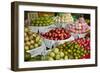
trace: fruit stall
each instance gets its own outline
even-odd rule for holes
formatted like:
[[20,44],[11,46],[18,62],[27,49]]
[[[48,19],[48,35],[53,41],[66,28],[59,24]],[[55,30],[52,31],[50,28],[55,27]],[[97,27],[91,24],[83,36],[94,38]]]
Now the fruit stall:
[[90,57],[90,50],[91,52],[90,45],[90,15],[88,14],[69,13],[65,13],[47,12],[30,12],[26,11],[25,14],[24,21],[25,25],[24,30],[24,56],[25,61],[48,61],[61,60],[78,59],[89,59]]

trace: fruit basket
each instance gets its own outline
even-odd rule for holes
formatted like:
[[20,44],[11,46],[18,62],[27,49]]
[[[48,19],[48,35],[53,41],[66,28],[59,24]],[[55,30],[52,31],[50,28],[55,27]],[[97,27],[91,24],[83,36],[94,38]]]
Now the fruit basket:
[[77,39],[73,41],[67,42],[65,42],[62,44],[57,45],[56,47],[51,49],[47,51],[46,55],[44,56],[44,60],[51,60],[49,61],[58,60],[62,60],[75,59],[86,59],[90,58],[90,45],[89,47],[90,43],[90,39],[88,38],[89,39],[81,38],[79,39]]
[[43,41],[41,46],[31,50],[26,51],[31,54],[31,58],[32,57],[39,55],[45,55],[46,49],[44,42]]
[[42,38],[40,35],[34,32],[31,32],[28,27],[25,27],[24,32],[25,30],[24,35],[24,50],[29,53],[32,55],[30,56],[36,56],[44,53],[41,52],[45,51],[46,48]]
[[55,27],[55,17],[46,15],[44,16],[39,16],[38,18],[34,19],[32,19],[31,26],[29,27],[32,32],[41,32],[39,33],[44,32],[46,31],[46,30],[52,27]]
[[90,27],[88,25],[85,21],[83,17],[80,17],[74,24],[70,24],[65,26],[66,29],[74,36],[78,36],[80,38],[85,37],[86,34],[90,31]]
[[69,41],[74,40],[74,37],[69,34],[71,33],[69,33],[63,28],[57,28],[53,29],[48,31],[49,32],[41,33],[41,34],[43,38],[45,44],[47,48],[51,48],[56,46],[56,44],[64,43],[65,41]]
[[30,31],[34,32],[38,33],[36,32],[43,33],[44,33],[54,28],[55,26],[56,28],[55,24],[51,24],[53,25],[45,26],[38,26],[40,27],[36,26],[29,26]]

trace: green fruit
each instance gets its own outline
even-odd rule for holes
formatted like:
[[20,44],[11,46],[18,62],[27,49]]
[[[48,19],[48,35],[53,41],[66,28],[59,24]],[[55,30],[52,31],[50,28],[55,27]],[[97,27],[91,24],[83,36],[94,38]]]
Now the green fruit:
[[51,61],[55,60],[51,57],[48,57],[49,62],[50,61]]
[[74,53],[74,56],[78,55],[76,54],[78,53]]
[[62,52],[60,52],[60,56],[63,57],[64,57],[64,53]]
[[36,34],[32,34],[33,38],[34,37],[38,36]]
[[32,45],[30,45],[30,49],[33,49],[35,47]]
[[31,57],[30,53],[25,52],[25,56],[24,57],[25,61],[27,61],[31,59]]
[[25,38],[25,41],[29,41],[29,37],[27,35]]
[[26,26],[24,29],[25,32],[28,32],[29,30]]
[[68,59],[68,56],[65,56],[64,58],[65,60]]
[[36,42],[33,40],[30,41],[32,45],[33,44]]
[[69,55],[69,59],[74,59],[73,55]]
[[36,42],[37,42],[41,39],[40,38],[38,35],[36,38]]
[[51,56],[49,57],[54,57],[55,55],[54,51],[53,53],[52,51],[49,55]]
[[55,48],[54,47],[53,52],[57,54],[59,51],[59,49],[58,48]]
[[71,49],[68,49],[69,54],[71,51]]
[[60,59],[60,55],[58,53],[55,57],[56,60],[59,60]]
[[29,47],[27,46],[24,47],[26,52],[27,51],[29,50]]
[[78,59],[77,55],[76,57],[75,55],[75,59]]
[[27,41],[26,44],[28,46],[32,45],[31,44],[30,41]]
[[68,55],[68,53],[69,52],[65,51],[65,55]]
[[34,44],[34,47],[37,48],[38,46],[38,44]]

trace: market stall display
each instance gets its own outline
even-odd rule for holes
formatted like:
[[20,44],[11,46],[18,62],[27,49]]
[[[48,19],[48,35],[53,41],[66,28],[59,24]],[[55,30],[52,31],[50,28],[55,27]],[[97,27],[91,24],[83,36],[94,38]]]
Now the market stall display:
[[42,60],[40,61],[47,60],[49,61],[54,60],[60,60],[77,59],[89,59],[90,57],[90,50],[91,52],[90,45],[90,22],[89,24],[90,19],[85,19],[83,16],[81,17],[78,16],[82,14],[78,14],[64,13],[57,13],[43,12],[39,12],[37,13],[33,13],[33,19],[31,15],[30,26],[25,27],[24,32],[24,40],[25,48],[24,46],[25,52],[25,61],[37,61]]

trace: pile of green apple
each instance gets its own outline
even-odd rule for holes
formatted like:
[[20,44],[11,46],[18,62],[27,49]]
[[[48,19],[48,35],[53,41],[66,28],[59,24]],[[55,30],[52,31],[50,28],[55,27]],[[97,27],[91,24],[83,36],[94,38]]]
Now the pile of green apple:
[[90,50],[87,50],[80,46],[78,43],[74,42],[66,42],[63,44],[61,44],[55,48],[51,48],[53,49],[49,52],[48,53],[46,56],[46,60],[52,60],[50,61],[55,60],[60,60],[73,59],[82,59],[84,56],[89,54],[90,52]]
[[35,26],[48,26],[52,24],[54,24],[55,21],[53,17],[47,16],[40,16],[37,18],[32,20],[32,25]]
[[30,31],[28,27],[25,27],[24,30],[24,47],[25,51],[27,51],[33,49],[34,49],[41,46],[42,44],[42,40],[40,36],[36,33]]

